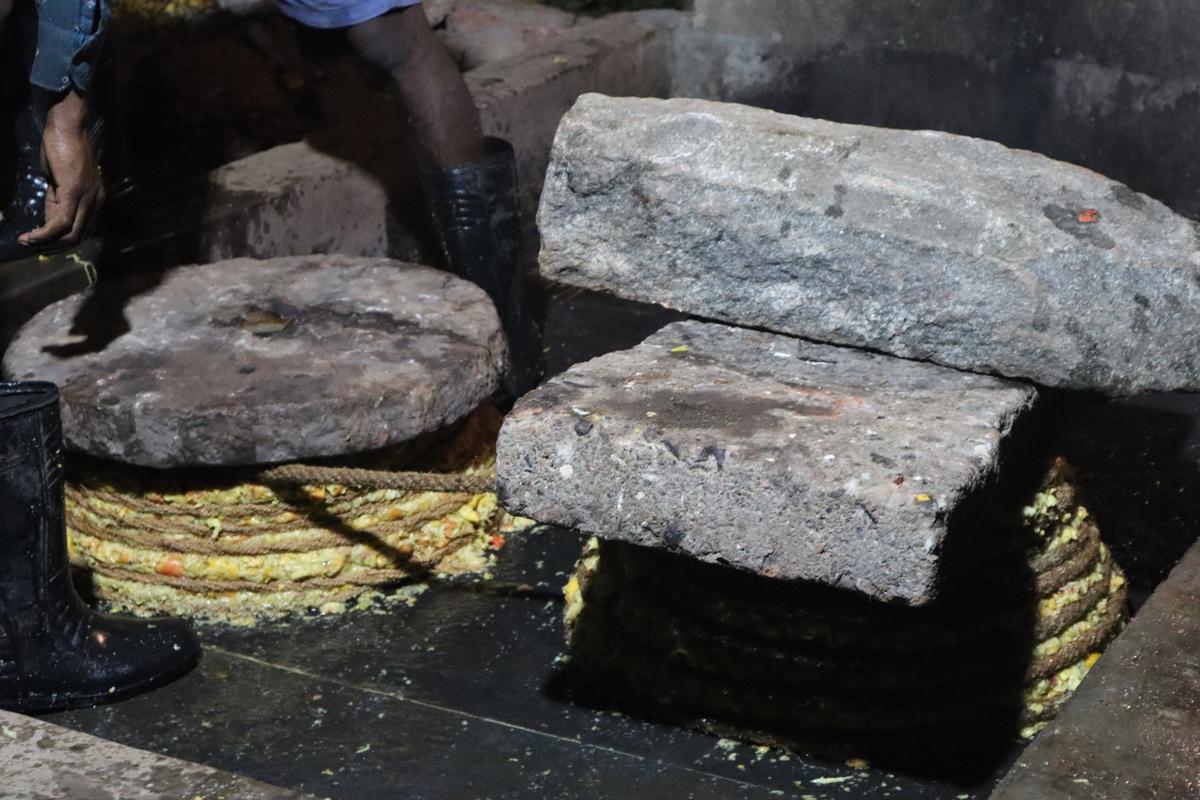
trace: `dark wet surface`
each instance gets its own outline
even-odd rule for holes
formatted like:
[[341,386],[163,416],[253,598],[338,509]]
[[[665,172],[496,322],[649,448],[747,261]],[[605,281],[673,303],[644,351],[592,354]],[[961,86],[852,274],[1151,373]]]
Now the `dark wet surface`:
[[932,798],[985,797],[990,786],[961,787],[802,758],[776,750],[760,753],[747,746],[721,746],[716,737],[651,723],[569,702],[558,683],[563,642],[559,589],[578,554],[581,539],[561,531],[547,531],[509,542],[493,581],[473,586],[433,588],[409,608],[361,612],[346,617],[298,620],[256,630],[208,628],[202,632],[208,649],[200,670],[175,685],[117,706],[57,715],[50,720],[126,744],[200,762],[276,784],[334,798],[625,798],[744,798],[791,797]]
[[[743,746],[725,747],[714,737],[574,704],[565,695],[562,678],[561,588],[582,544],[574,534],[550,531],[510,538],[491,581],[433,588],[409,606],[332,618],[300,619],[255,630],[208,628],[202,632],[208,651],[198,672],[157,693],[111,707],[54,715],[52,721],[125,743],[330,798],[745,798],[986,798],[1017,750],[972,786],[910,777]],[[1119,402],[1071,397],[1071,423],[1061,431],[1064,451],[1081,467],[1083,490],[1102,531],[1130,573],[1132,593],[1139,603],[1166,574],[1200,532],[1200,395],[1164,395]],[[551,370],[640,340],[674,317],[662,311],[580,293],[557,296],[551,311]]]

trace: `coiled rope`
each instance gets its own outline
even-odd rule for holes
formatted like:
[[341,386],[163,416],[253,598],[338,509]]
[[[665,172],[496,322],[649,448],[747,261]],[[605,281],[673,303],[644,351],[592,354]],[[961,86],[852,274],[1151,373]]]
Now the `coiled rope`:
[[299,485],[337,485],[368,490],[396,490],[410,492],[441,492],[475,494],[494,493],[496,482],[495,475],[421,472],[409,471],[392,471],[297,464],[290,464],[267,469],[256,474],[256,479],[266,484]]

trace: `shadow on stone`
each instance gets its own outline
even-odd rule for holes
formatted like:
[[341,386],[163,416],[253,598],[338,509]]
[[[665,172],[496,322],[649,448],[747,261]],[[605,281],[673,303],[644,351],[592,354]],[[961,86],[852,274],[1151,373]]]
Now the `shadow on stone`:
[[159,272],[136,272],[121,278],[112,278],[100,281],[92,292],[83,302],[74,318],[69,333],[79,339],[67,345],[47,346],[42,350],[58,359],[67,359],[102,352],[117,339],[132,330],[125,311],[128,304],[135,298],[151,291],[161,283],[164,274]]

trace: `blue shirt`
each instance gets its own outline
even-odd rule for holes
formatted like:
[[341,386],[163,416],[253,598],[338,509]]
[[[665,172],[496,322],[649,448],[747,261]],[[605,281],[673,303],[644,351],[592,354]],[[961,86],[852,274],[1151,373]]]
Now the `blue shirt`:
[[59,92],[74,88],[86,93],[91,81],[93,71],[101,49],[111,15],[110,0],[35,0],[38,22],[38,35],[36,52],[30,76],[31,83],[43,89]]
[[417,5],[421,0],[276,0],[278,7],[283,14],[305,26],[319,28],[339,28],[353,26],[381,16],[392,9]]

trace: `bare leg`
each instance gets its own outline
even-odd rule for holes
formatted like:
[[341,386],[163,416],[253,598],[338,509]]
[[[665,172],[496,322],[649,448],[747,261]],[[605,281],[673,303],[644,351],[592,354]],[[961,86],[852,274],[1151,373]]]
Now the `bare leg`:
[[430,27],[420,5],[397,10],[348,29],[347,36],[352,47],[369,62],[387,71],[392,78],[416,136],[424,162],[439,167],[450,167],[481,159],[484,155],[481,125],[479,115],[461,74],[439,39]]

